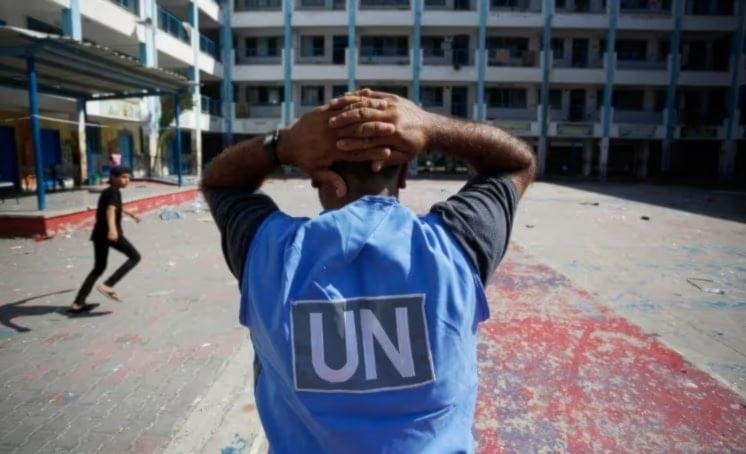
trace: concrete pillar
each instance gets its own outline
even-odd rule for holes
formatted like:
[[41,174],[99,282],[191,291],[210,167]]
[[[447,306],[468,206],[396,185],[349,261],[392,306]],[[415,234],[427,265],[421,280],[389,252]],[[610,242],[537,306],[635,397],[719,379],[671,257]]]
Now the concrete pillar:
[[546,171],[546,165],[548,150],[548,141],[546,135],[542,135],[538,138],[537,157],[536,162],[537,160],[536,177],[543,177]]
[[736,151],[736,140],[726,140],[722,142],[719,157],[719,165],[718,180],[723,183],[733,181],[735,173]]
[[85,100],[78,100],[76,104],[77,118],[78,159],[80,164],[79,172],[76,179],[81,182],[88,181],[88,184],[90,184],[88,171],[89,167],[87,148],[86,131],[86,104]]
[[664,140],[662,144],[661,163],[661,172],[665,174],[669,173],[671,169],[671,151],[672,141],[668,140]]
[[582,173],[583,177],[590,177],[592,171],[593,139],[589,139],[584,141],[583,145],[582,164]]
[[194,1],[189,2],[189,21],[191,28],[191,43],[193,55],[193,64],[191,72],[191,79],[195,84],[192,94],[193,96],[193,107],[194,131],[192,135],[192,148],[194,151],[194,163],[193,171],[197,178],[201,178],[202,165],[202,141],[201,122],[202,108],[201,104],[200,73],[200,44],[199,15],[198,4]]
[[606,180],[607,172],[608,161],[609,151],[609,143],[610,141],[608,137],[605,137],[600,140],[599,168],[599,178],[602,182]]
[[646,140],[641,143],[638,151],[639,159],[637,171],[636,176],[641,179],[647,179],[648,175],[648,164],[650,148],[650,142]]

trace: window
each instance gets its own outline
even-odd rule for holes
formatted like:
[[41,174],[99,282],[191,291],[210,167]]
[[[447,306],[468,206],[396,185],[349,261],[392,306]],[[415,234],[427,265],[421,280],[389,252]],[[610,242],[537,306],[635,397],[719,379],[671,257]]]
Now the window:
[[265,106],[273,106],[280,105],[284,99],[282,87],[266,86],[260,87],[247,87],[247,99],[250,105]]
[[301,89],[301,106],[318,106],[324,102],[324,86],[302,86]]
[[324,36],[301,36],[301,57],[318,57],[324,55]]
[[646,56],[647,42],[643,40],[618,40],[616,43],[616,52],[619,60],[638,61],[642,61],[646,60]]
[[276,57],[280,56],[280,50],[282,46],[283,37],[250,37],[245,39],[245,47],[246,57]]
[[422,87],[421,92],[421,100],[423,107],[443,107],[443,87]]
[[325,6],[325,0],[301,0],[301,7],[320,8]]
[[445,56],[444,43],[444,37],[422,37],[421,43],[423,50],[424,56],[433,57],[441,57]]
[[487,101],[488,107],[495,108],[526,108],[526,90],[514,88],[509,89],[505,88],[489,88],[487,91]]
[[551,109],[558,110],[562,110],[562,90],[558,89],[552,89],[549,93],[549,104]]
[[670,41],[666,40],[663,40],[658,43],[657,58],[658,61],[666,61],[670,52]]
[[640,111],[644,110],[644,90],[614,90],[612,102],[614,109],[621,110]]
[[446,6],[446,0],[425,0],[425,5],[426,9],[429,8],[442,8]]
[[408,38],[405,36],[391,36],[389,37],[361,37],[361,56],[408,56]]

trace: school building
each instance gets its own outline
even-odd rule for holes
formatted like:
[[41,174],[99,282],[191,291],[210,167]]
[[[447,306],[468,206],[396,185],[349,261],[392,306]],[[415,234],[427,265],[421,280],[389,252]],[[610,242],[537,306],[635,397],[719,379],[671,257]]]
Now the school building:
[[[0,3],[0,24],[68,37],[82,43],[109,48],[148,67],[171,71],[191,81],[187,103],[178,116],[180,135],[176,141],[173,96],[88,100],[82,110],[80,102],[58,94],[40,94],[39,115],[44,163],[68,179],[80,184],[101,172],[111,150],[119,150],[137,176],[164,176],[182,171],[198,176],[201,166],[230,142],[290,124],[306,111],[352,88],[369,87],[398,93],[435,112],[493,124],[527,140],[536,149],[540,175],[643,180],[667,176],[688,181],[725,182],[746,181],[746,108],[743,0],[28,0]],[[34,165],[28,90],[7,84],[0,72],[0,180],[22,186]],[[435,152],[420,159],[421,168],[452,170],[453,164]],[[84,110],[85,142],[77,139]]]

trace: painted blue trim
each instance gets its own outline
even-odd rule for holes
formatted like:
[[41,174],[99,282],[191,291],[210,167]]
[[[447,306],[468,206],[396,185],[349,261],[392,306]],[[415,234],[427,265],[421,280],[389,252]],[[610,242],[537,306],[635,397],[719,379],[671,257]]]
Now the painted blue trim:
[[543,45],[542,66],[542,82],[540,96],[541,96],[540,117],[540,137],[546,139],[548,132],[549,121],[548,114],[549,110],[550,72],[553,62],[551,50],[551,41],[554,0],[544,0],[543,4],[544,14],[544,24],[542,40]]
[[614,83],[615,55],[614,57],[615,49],[618,11],[619,6],[617,2],[609,2],[609,25],[606,46],[606,78],[604,90],[604,112],[602,128],[602,136],[607,139],[610,137],[611,123],[611,113]]
[[484,121],[486,117],[486,112],[484,99],[485,85],[485,77],[487,61],[486,54],[486,28],[487,16],[489,12],[489,5],[488,0],[480,0],[479,15],[478,41],[477,46],[478,50],[477,67],[478,74],[476,99],[477,107],[477,121]]
[[728,115],[725,138],[730,141],[735,139],[735,116],[738,109],[740,80],[743,69],[743,65],[741,60],[744,49],[745,28],[746,14],[746,1],[742,0],[737,3],[738,28],[732,39],[731,57],[732,61],[731,82],[727,101]]
[[414,22],[412,54],[413,62],[413,71],[412,92],[410,98],[415,104],[420,105],[420,99],[421,47],[421,26],[422,4],[422,0],[412,0],[414,3]]
[[62,27],[64,36],[71,38],[78,41],[82,40],[82,35],[80,5],[79,0],[70,0],[70,8],[62,8]]
[[138,54],[141,64],[146,65],[147,59],[148,61],[147,50],[147,46],[146,42],[138,42]]
[[174,108],[174,112],[176,135],[175,141],[176,139],[177,169],[177,183],[180,188],[183,184],[183,180],[182,176],[183,172],[182,163],[182,142],[181,137],[180,118],[179,120],[180,114],[179,95],[173,95]]
[[669,141],[673,140],[674,129],[678,121],[678,116],[675,108],[677,93],[677,87],[680,68],[679,63],[681,39],[681,27],[684,11],[684,0],[674,0],[672,7],[674,10],[674,25],[671,36],[670,55],[670,73],[669,84],[667,88],[666,111],[667,112],[665,141]]
[[283,126],[289,126],[292,121],[292,110],[293,105],[292,100],[292,41],[293,37],[292,32],[292,22],[293,0],[284,0],[284,53],[283,57],[284,61],[283,65],[284,93],[284,122]]
[[189,2],[188,11],[188,22],[193,28],[194,31],[197,25],[197,8],[198,8],[194,0],[190,0]]
[[29,103],[34,156],[37,187],[37,203],[39,211],[44,211],[46,207],[45,198],[45,178],[43,168],[42,148],[41,139],[41,131],[39,119],[38,88],[34,57],[29,55],[26,60]]
[[221,5],[223,18],[221,30],[221,48],[223,52],[222,62],[223,66],[223,78],[221,90],[224,123],[223,144],[226,147],[232,144],[233,140],[233,117],[232,113],[233,95],[232,70],[233,62],[232,56],[233,48],[233,42],[231,24],[231,15],[232,1],[225,0]]
[[346,60],[348,72],[348,90],[355,90],[356,86],[356,68],[357,64],[356,29],[357,1],[359,0],[348,0],[348,51],[346,56]]

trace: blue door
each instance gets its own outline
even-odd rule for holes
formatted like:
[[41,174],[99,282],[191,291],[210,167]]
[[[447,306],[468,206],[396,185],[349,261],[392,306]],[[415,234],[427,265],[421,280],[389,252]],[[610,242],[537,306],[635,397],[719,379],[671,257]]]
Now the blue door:
[[43,167],[45,168],[59,164],[62,162],[61,146],[60,135],[59,131],[54,129],[41,129],[42,155],[42,159]]
[[118,148],[120,153],[122,157],[121,161],[124,166],[128,167],[132,170],[134,170],[133,167],[134,162],[133,159],[133,138],[131,132],[127,131],[120,131],[118,137]]
[[55,166],[62,163],[62,159],[60,135],[59,131],[54,129],[41,129],[42,158],[42,162],[45,186],[47,190],[57,188],[60,181],[57,174]]
[[18,168],[17,153],[15,137],[15,129],[11,127],[0,126],[0,181],[6,182],[9,181],[18,185],[19,177]]

